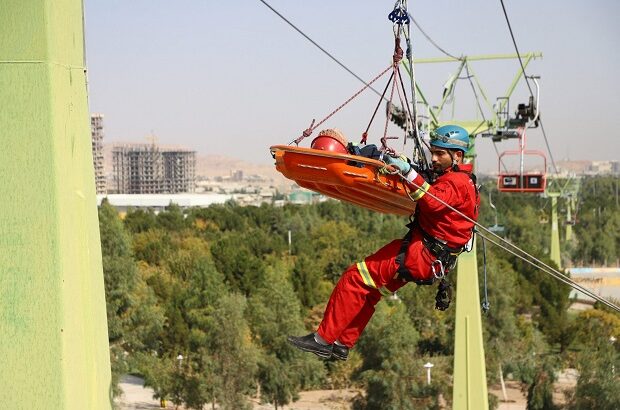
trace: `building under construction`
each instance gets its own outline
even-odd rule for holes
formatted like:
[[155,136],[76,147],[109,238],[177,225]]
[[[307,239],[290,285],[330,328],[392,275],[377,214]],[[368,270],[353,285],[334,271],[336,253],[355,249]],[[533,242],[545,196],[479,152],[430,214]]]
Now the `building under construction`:
[[99,194],[106,194],[106,178],[104,170],[103,139],[104,137],[103,114],[91,114],[91,130],[92,152],[94,171],[95,175],[96,193]]
[[180,149],[164,149],[154,144],[144,144],[140,145],[130,145],[114,146],[113,151],[113,175],[114,193],[125,194],[170,194],[194,192],[195,182],[195,151]]

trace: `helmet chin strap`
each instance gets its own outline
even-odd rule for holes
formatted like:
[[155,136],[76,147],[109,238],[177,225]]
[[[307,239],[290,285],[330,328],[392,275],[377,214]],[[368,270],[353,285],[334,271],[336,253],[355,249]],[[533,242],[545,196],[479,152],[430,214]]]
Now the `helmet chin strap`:
[[458,171],[459,169],[457,161],[454,157],[453,154],[451,150],[447,150],[447,151],[450,156],[452,163],[451,168],[452,166],[453,171]]

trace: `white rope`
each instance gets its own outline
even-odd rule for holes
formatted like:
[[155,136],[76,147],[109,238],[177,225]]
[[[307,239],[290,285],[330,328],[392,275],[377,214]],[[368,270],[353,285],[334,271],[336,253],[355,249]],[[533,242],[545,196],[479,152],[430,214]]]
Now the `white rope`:
[[[615,310],[620,311],[619,307],[595,294],[588,289],[580,285],[561,273],[551,268],[547,269],[537,265],[519,255],[513,251],[505,247],[501,244],[479,233],[477,233],[483,238],[510,253],[529,263],[533,266],[557,279],[575,289]],[[519,248],[513,245],[515,248],[520,249]],[[536,259],[535,259],[538,262],[543,263]]]

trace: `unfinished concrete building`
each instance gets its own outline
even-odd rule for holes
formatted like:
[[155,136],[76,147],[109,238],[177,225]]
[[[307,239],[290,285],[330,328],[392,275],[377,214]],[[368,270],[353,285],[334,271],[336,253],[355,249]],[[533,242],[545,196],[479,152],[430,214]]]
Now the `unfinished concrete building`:
[[164,189],[166,193],[179,193],[194,192],[195,184],[195,163],[196,165],[195,151],[181,150],[166,150],[162,152],[164,176]]
[[114,146],[113,151],[113,169],[114,193],[125,194],[169,194],[193,192],[195,185],[195,151],[180,149],[162,149],[154,144],[146,144],[142,145],[132,145]]
[[104,135],[103,118],[104,118],[103,114],[91,114],[91,131],[92,153],[95,177],[96,193],[99,194],[106,194],[106,178],[104,168],[103,141]]

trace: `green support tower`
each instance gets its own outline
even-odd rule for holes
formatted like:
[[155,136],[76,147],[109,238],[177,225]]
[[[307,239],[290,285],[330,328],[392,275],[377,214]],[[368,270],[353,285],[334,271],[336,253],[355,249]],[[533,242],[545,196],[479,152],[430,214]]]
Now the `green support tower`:
[[[466,129],[471,137],[469,150],[466,155],[466,162],[474,163],[475,155],[475,135],[492,135],[497,131],[506,127],[507,119],[500,114],[507,112],[508,101],[523,73],[524,69],[533,59],[542,57],[541,53],[532,53],[519,55],[523,61],[523,68],[518,71],[503,97],[498,102],[497,107],[493,107],[477,78],[470,63],[471,61],[484,60],[514,59],[519,56],[513,54],[503,55],[464,56],[460,59],[446,58],[415,60],[414,64],[439,63],[458,63],[458,67],[448,87],[448,92],[444,93],[441,103],[436,107],[430,105],[424,94],[416,83],[416,88],[422,104],[427,108],[429,120],[425,127],[430,130],[446,124],[459,125]],[[478,269],[475,242],[472,251],[459,256],[457,271],[457,287],[455,329],[453,408],[460,410],[488,410],[488,395],[481,315],[481,308],[478,284]],[[463,70],[475,80],[483,102],[492,113],[491,118],[470,120],[440,119],[448,99],[454,97],[454,80],[460,78]],[[405,66],[410,76],[412,72],[410,64],[404,61]],[[482,111],[480,103],[478,108]]]
[[3,198],[0,203],[0,401],[3,407],[18,409],[111,409],[109,352],[107,338],[106,310],[92,158],[84,56],[83,6],[81,0],[2,0],[0,17],[0,188]]
[[478,271],[475,242],[471,252],[461,254],[458,259],[457,278],[457,289],[455,331],[453,405],[453,409],[474,410],[488,410],[488,393],[482,331],[481,313],[478,283]]

